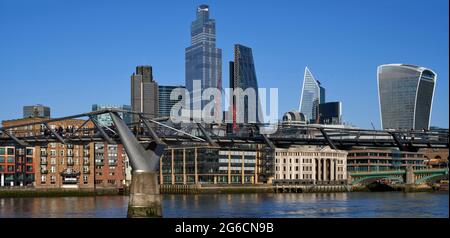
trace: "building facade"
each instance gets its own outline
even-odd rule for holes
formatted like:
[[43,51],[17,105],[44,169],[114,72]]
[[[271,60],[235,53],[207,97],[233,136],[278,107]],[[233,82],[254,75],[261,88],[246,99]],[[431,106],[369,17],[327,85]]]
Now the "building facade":
[[[230,62],[230,87],[235,91],[239,89],[244,90],[244,94],[247,89],[253,89],[255,95],[253,103],[250,101],[248,95],[244,99],[244,95],[239,97],[235,96],[231,99],[232,105],[231,109],[232,113],[233,124],[235,128],[241,123],[248,123],[263,122],[261,105],[258,90],[258,86],[254,62],[253,58],[252,49],[242,45],[236,44],[234,47],[234,62]],[[243,104],[243,107],[239,106]]]
[[329,102],[325,103],[321,103],[319,106],[319,123],[321,124],[325,124],[338,125],[342,124],[342,103],[340,102]]
[[[131,77],[131,107],[132,111],[145,113],[147,117],[154,118],[158,116],[158,86],[157,82],[153,80],[152,67],[150,66],[137,66],[136,71]],[[132,116],[132,121],[136,123],[139,119],[139,117],[135,115]]]
[[42,118],[50,118],[50,108],[46,106],[38,104],[39,105],[25,106],[23,108],[23,118],[37,117]]
[[288,148],[277,148],[275,151],[275,181],[281,181],[285,180],[305,182],[311,184],[342,184],[346,183],[347,177],[347,152],[340,150],[334,150],[327,146],[326,147],[310,146],[292,146]]
[[299,110],[306,116],[308,121],[312,123],[319,123],[319,104],[325,103],[325,89],[322,87],[320,82],[316,80],[308,68],[306,66],[305,70],[303,83],[301,95],[300,108]]
[[178,88],[186,88],[183,86],[159,86],[158,89],[159,110],[158,113],[159,117],[170,117],[172,107],[182,99],[175,100],[171,100],[170,97],[172,91]]
[[388,64],[379,66],[377,72],[377,77],[379,100],[381,119],[381,125],[383,129],[412,129],[416,130],[429,129],[435,85],[437,76],[432,70],[420,66],[401,64]]
[[[105,149],[106,157],[108,161],[113,161],[111,165],[107,163],[105,167],[96,164],[95,150],[94,143],[83,143],[77,144],[52,142],[50,143],[44,143],[38,146],[22,148],[16,145],[0,148],[0,164],[6,172],[4,173],[0,172],[4,180],[3,186],[12,186],[29,185],[38,188],[96,188],[95,180],[103,182],[98,186],[113,188],[122,186],[125,182],[125,169],[126,157],[119,153],[113,152],[123,150],[121,145],[114,145],[116,149],[105,146],[108,150]],[[61,135],[89,135],[82,129],[89,129],[94,127],[92,121],[87,122],[77,119],[68,119],[63,121],[51,122],[48,123],[49,127],[57,133]],[[18,127],[10,130],[11,133],[17,136],[31,136],[50,135],[50,130],[42,124],[36,124],[28,126]],[[45,121],[41,118],[26,118],[6,121],[2,122],[3,127],[15,126],[29,123]],[[98,173],[102,173],[99,178],[95,178]],[[2,163],[2,158],[6,161]],[[15,157],[11,156],[14,152]]]
[[26,147],[4,146],[0,146],[0,187],[9,186],[29,186],[34,184],[36,167],[35,162],[38,158],[38,154],[35,152],[37,151],[35,147]]
[[[204,90],[208,88],[217,88],[221,93],[222,87],[222,50],[216,47],[216,33],[215,20],[210,18],[210,9],[208,5],[200,5],[197,9],[196,20],[191,23],[191,45],[185,49],[185,84],[187,89],[191,94],[192,101],[191,106],[197,103],[200,103],[201,109],[209,102],[201,99]],[[214,113],[223,113],[218,109],[221,104],[220,97],[215,100],[215,109]],[[194,81],[197,80],[201,83],[199,92],[194,92]]]
[[127,156],[124,148],[122,144],[116,144],[112,145],[107,143],[95,143],[94,146],[95,173],[94,182],[96,187],[109,187],[107,188],[115,187],[119,188],[129,184],[129,181],[127,181],[126,175],[129,165]]
[[264,153],[258,145],[248,145],[243,148],[234,148],[224,149],[205,147],[175,148],[170,148],[166,150],[160,161],[159,178],[160,184],[253,184],[262,183],[261,178],[264,172],[263,163]]
[[449,153],[449,149],[443,148],[424,148],[419,151],[424,154],[425,163],[429,166],[436,168],[448,167]]
[[[131,106],[127,105],[120,105],[100,104],[93,104],[92,107],[92,111],[98,111],[108,109],[116,109],[128,111],[131,111]],[[97,122],[101,125],[105,126],[109,126],[113,125],[113,123],[112,119],[109,114],[103,114],[101,115],[95,115],[94,117]],[[132,120],[132,115],[128,113],[122,112],[118,112],[119,115],[125,123],[130,124],[131,124]]]
[[426,168],[425,159],[423,153],[419,152],[410,152],[400,151],[397,149],[391,149],[365,148],[367,149],[361,148],[363,149],[354,149],[348,151],[347,164],[347,168],[349,172],[367,172],[380,171],[399,170],[403,170],[410,166],[414,169]]

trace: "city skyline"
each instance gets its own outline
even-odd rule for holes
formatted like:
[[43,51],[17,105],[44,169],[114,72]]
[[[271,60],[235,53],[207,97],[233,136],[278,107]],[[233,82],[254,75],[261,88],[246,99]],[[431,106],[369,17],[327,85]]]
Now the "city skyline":
[[[424,25],[433,24],[430,38],[411,39],[405,44],[408,34],[412,34],[412,27],[401,24],[394,28],[387,27],[387,21],[409,16],[396,11],[403,2],[374,4],[356,4],[355,9],[359,7],[362,12],[350,14],[348,21],[340,21],[344,26],[344,32],[329,32],[337,44],[325,45],[323,31],[330,27],[322,21],[308,22],[320,35],[295,42],[307,26],[300,24],[301,17],[293,13],[307,7],[315,14],[336,13],[332,7],[342,7],[330,2],[328,7],[319,7],[311,3],[290,3],[291,8],[283,8],[288,14],[278,14],[279,18],[272,23],[260,19],[271,10],[267,1],[255,7],[249,2],[242,4],[243,9],[254,9],[252,17],[239,16],[227,17],[233,5],[215,1],[189,3],[174,1],[177,5],[174,9],[176,17],[157,26],[142,28],[145,24],[151,25],[153,20],[142,18],[138,25],[126,29],[137,17],[120,25],[117,30],[110,29],[115,24],[97,19],[94,27],[85,25],[80,17],[70,14],[62,19],[61,26],[54,23],[58,13],[50,14],[39,23],[28,22],[43,12],[27,12],[38,6],[31,4],[24,7],[26,18],[21,21],[8,14],[8,10],[14,3],[0,3],[0,30],[15,37],[0,40],[0,61],[0,81],[11,82],[8,89],[0,98],[4,103],[0,115],[1,121],[20,117],[22,105],[43,104],[52,108],[52,113],[55,117],[87,111],[93,102],[128,104],[129,90],[123,90],[128,84],[129,72],[137,65],[153,65],[158,83],[165,85],[178,85],[184,81],[184,66],[183,49],[189,40],[189,25],[193,17],[193,10],[202,3],[210,5],[214,10],[214,18],[217,22],[217,47],[224,50],[223,62],[229,62],[233,44],[242,43],[254,49],[259,87],[279,87],[279,111],[280,115],[296,107],[300,97],[298,90],[302,84],[302,72],[305,66],[310,67],[314,73],[330,90],[329,101],[341,101],[346,105],[343,113],[344,121],[369,129],[371,121],[380,128],[376,81],[376,69],[380,64],[399,63],[420,65],[432,69],[439,75],[431,119],[431,126],[448,127],[448,33],[448,7],[448,2],[432,2],[428,6],[436,10],[436,15],[428,20],[421,19],[416,22],[413,16],[402,20]],[[159,53],[154,53],[152,46],[140,45],[143,41],[132,37],[113,39],[116,34],[132,32],[135,27],[139,28],[147,43],[151,45],[161,43],[161,39],[155,39],[151,37],[155,31],[164,33],[165,28],[170,28],[178,38],[164,40],[177,42],[175,47],[160,47]],[[384,14],[387,19],[375,18],[372,12],[366,19],[362,13],[370,8],[380,8],[387,5],[391,8]],[[284,19],[292,19],[298,27],[273,28]],[[114,13],[120,12],[120,19],[125,18],[128,13],[121,12],[114,3],[106,7]],[[378,45],[367,39],[379,31],[386,36],[376,38],[381,41]],[[92,8],[83,13],[91,19],[99,3],[91,3]],[[90,33],[84,38],[67,39],[68,37],[86,31]],[[355,46],[346,37],[351,31],[359,41]],[[290,39],[281,37],[274,41],[272,34],[290,34]],[[284,41],[293,52],[288,52],[283,46],[279,52],[277,46]],[[65,23],[75,24],[71,31],[60,28]],[[83,4],[75,6],[68,4],[64,7],[75,7],[74,12],[80,12]],[[228,67],[222,63],[222,77],[228,74]],[[235,35],[230,35],[230,25],[237,28]],[[265,33],[248,27],[271,29]],[[419,6],[408,6],[411,11],[420,11]],[[55,39],[48,37],[55,32],[62,33]],[[141,52],[133,53],[135,42]],[[33,40],[26,38],[27,34],[36,34]],[[249,20],[239,25],[235,22],[244,19]],[[36,33],[32,26],[45,31]],[[359,17],[363,20],[357,23],[351,21]],[[68,76],[66,70],[76,65]],[[24,30],[25,34],[14,29],[14,26]],[[27,51],[27,57],[21,57],[22,51]],[[418,52],[427,47],[427,54]],[[53,11],[61,5],[52,4]],[[163,55],[161,51],[166,50],[171,54]],[[110,54],[105,52],[112,49],[117,50]],[[104,13],[111,19],[113,13]],[[103,86],[102,90],[96,90],[99,84]],[[62,90],[69,87],[74,87],[71,91]],[[369,33],[366,39],[361,33]],[[72,44],[74,49],[65,49]],[[348,7],[351,2],[341,4]],[[98,48],[86,47],[92,44]],[[92,90],[86,86],[92,83]],[[370,32],[366,27],[375,28]],[[314,53],[321,56],[311,57]],[[66,62],[60,62],[63,56]],[[162,17],[156,13],[154,17]],[[168,3],[158,3],[163,6]],[[2,17],[8,17],[8,22]],[[371,45],[374,49],[368,50]]]

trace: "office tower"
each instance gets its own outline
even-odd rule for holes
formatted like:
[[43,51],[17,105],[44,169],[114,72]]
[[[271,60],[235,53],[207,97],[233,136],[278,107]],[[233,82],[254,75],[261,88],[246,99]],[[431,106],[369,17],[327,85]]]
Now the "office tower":
[[323,103],[319,105],[319,120],[320,124],[327,124],[338,125],[342,124],[342,103],[340,102],[326,102],[328,103]]
[[[137,112],[141,112],[145,113],[145,117],[154,118],[158,116],[158,85],[156,81],[154,81],[152,73],[152,66],[137,66],[136,71],[131,77],[131,105],[132,111]],[[133,115],[132,121],[135,122],[139,121],[139,116]]]
[[319,114],[319,104],[325,103],[325,89],[321,86],[320,82],[316,80],[308,68],[307,66],[305,69],[301,100],[300,105],[300,111],[306,116],[307,120],[313,123],[317,123]]
[[[92,111],[96,111],[108,109],[116,109],[128,111],[131,111],[131,106],[127,105],[115,105],[97,104],[93,104],[92,107]],[[103,114],[101,115],[97,115],[93,117],[100,123],[100,124],[105,126],[109,126],[113,125],[113,123],[112,119],[109,114]],[[118,112],[119,116],[123,119],[125,123],[130,124],[132,121],[132,115],[128,113],[120,112]]]
[[[194,98],[193,92],[194,80],[199,80],[201,83],[201,89],[198,95],[201,97],[204,90],[208,88],[216,88],[222,91],[222,53],[221,49],[216,48],[216,35],[215,20],[209,18],[209,5],[200,5],[197,9],[197,19],[191,23],[191,45],[185,51],[185,72],[186,88],[191,94],[192,101],[190,106],[194,106],[194,102],[200,102],[201,110],[210,101],[203,101],[198,96]],[[221,102],[220,98],[215,100],[215,108],[220,107]],[[218,110],[215,110],[213,114],[222,113]]]
[[[233,127],[236,128],[236,123],[253,123],[264,122],[263,118],[259,119],[259,114],[262,113],[260,101],[258,93],[258,87],[256,73],[253,59],[252,50],[251,48],[242,45],[236,44],[234,47],[234,62],[230,62],[230,88],[235,90],[239,88],[244,91],[250,88],[253,89],[256,95],[255,102],[251,103],[248,101],[248,97],[243,98],[239,99],[244,101],[244,112],[239,112],[236,98],[232,99],[233,108],[231,109],[232,113],[233,123]],[[244,121],[239,121],[239,115]],[[249,113],[253,113],[255,115],[249,115]]]
[[181,98],[177,100],[171,100],[170,97],[172,91],[178,88],[186,88],[183,86],[160,86],[159,85],[158,90],[159,111],[158,113],[159,117],[170,117],[172,107],[178,102],[182,99]]
[[35,105],[29,106],[24,106],[23,109],[23,118],[37,117],[40,118],[50,118],[50,108],[46,106],[39,104]]
[[383,129],[411,129],[420,130],[429,128],[432,108],[432,104],[437,75],[432,70],[419,66],[403,64],[386,64],[378,67],[377,74],[379,101],[381,117],[381,125]]

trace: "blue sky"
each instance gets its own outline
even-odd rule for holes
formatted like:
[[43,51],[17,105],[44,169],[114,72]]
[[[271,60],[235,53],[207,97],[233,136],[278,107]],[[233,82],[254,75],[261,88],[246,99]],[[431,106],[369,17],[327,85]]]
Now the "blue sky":
[[378,101],[376,86],[376,66],[387,63],[409,63],[431,68],[438,74],[431,124],[448,128],[449,120],[448,104],[449,100],[449,60],[449,16],[447,0],[416,0],[339,1],[329,0],[292,1],[234,0],[98,1],[88,0],[73,1],[45,0],[36,1],[12,0],[0,0],[0,80],[2,87],[0,95],[0,120],[19,118],[22,114],[22,106],[30,104],[44,104],[50,106],[54,117],[89,111],[94,103],[130,104],[130,76],[137,65],[148,64],[153,66],[154,76],[158,83],[163,85],[184,84],[184,50],[190,43],[190,23],[195,17],[196,6],[202,3],[209,4],[212,16],[217,21],[217,46],[223,50],[223,76],[224,86],[228,86],[228,63],[233,57],[233,45],[239,43],[253,48],[254,57],[259,87],[279,87],[279,113],[298,108],[304,69],[306,65],[327,90],[327,101],[343,101],[344,121],[368,129],[372,121],[376,128],[380,127]]

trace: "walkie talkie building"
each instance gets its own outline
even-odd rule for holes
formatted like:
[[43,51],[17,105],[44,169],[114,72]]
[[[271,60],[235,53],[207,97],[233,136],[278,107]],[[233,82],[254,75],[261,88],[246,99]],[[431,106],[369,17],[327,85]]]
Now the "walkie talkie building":
[[401,64],[386,64],[378,67],[377,78],[379,99],[381,118],[381,125],[383,129],[415,129],[413,130],[429,129],[434,91],[437,77],[435,73],[431,70],[423,67],[413,65]]

